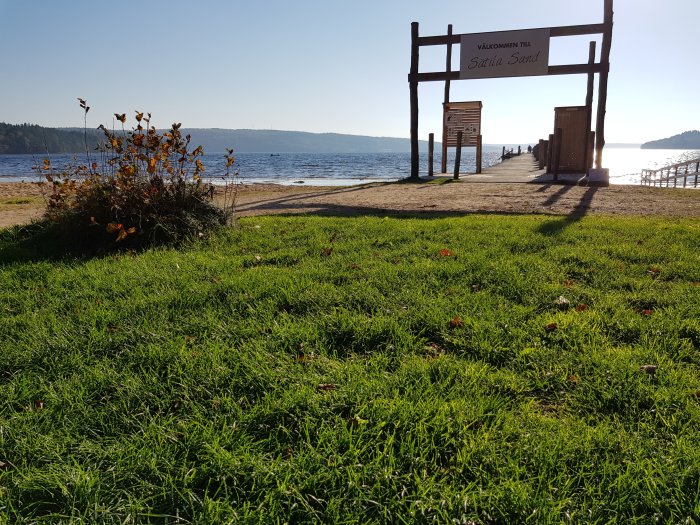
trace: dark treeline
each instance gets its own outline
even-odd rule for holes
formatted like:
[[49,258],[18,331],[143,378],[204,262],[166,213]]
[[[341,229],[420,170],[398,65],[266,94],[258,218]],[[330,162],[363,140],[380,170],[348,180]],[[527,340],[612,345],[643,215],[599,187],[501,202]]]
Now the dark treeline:
[[[21,124],[17,125],[4,123],[0,123],[0,154],[33,154],[56,153],[80,153],[86,151],[85,135],[83,131],[53,129],[31,124]],[[87,130],[88,149],[94,149],[97,143],[97,136],[94,130]]]

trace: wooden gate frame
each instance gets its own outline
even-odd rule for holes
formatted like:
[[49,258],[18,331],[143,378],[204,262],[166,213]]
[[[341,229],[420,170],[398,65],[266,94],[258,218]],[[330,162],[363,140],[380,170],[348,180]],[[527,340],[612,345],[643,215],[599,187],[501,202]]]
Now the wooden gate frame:
[[[460,73],[451,71],[452,44],[460,44],[462,34],[452,34],[452,25],[448,25],[448,35],[419,37],[419,22],[411,22],[411,63],[408,77],[410,93],[410,114],[411,180],[419,180],[418,121],[418,83],[429,81],[445,81],[445,103],[449,102],[450,81],[460,79]],[[606,110],[608,75],[613,23],[613,0],[604,0],[604,22],[599,24],[552,27],[548,28],[551,37],[575,36],[591,34],[602,34],[602,44],[600,61],[595,63],[589,52],[589,63],[579,64],[548,66],[547,75],[587,74],[589,79],[586,101],[589,108],[592,103],[593,75],[599,73],[597,117],[596,122],[595,145],[596,155],[595,164],[597,169],[602,168],[602,151],[605,144],[604,125]],[[447,45],[446,71],[419,73],[419,47],[436,45]],[[590,50],[594,50],[595,42],[591,42]],[[443,173],[446,168],[443,160]]]

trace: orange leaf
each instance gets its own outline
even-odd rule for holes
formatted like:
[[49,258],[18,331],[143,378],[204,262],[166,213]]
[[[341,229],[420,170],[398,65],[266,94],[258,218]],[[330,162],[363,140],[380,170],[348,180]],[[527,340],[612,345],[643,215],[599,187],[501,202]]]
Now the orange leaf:
[[450,320],[449,324],[450,328],[454,329],[456,328],[463,327],[464,323],[461,317],[460,316],[456,316]]
[[113,233],[120,230],[123,230],[123,225],[120,223],[118,223],[111,222],[107,224],[106,229],[107,233]]
[[441,255],[439,256],[446,257],[453,256],[453,252],[451,250],[447,249],[441,249],[439,253]]
[[122,229],[119,233],[116,239],[116,242],[119,242],[126,238],[128,234],[127,233],[126,231]]
[[558,329],[558,324],[555,322],[551,322],[545,326],[545,330],[548,332],[552,332]]

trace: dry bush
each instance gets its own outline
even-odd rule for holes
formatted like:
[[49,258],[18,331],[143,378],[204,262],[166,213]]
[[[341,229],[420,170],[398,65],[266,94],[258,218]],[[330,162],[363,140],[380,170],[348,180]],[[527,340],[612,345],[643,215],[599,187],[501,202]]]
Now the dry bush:
[[[204,235],[213,228],[226,224],[232,218],[237,186],[237,173],[232,171],[234,159],[232,150],[227,150],[223,190],[225,194],[223,208],[213,203],[214,186],[201,178],[205,168],[202,162],[203,150],[200,145],[191,150],[189,135],[183,137],[180,131],[181,124],[177,123],[161,134],[150,124],[152,115],[136,112],[136,125],[130,130],[125,130],[126,114],[114,114],[123,127],[120,131],[110,130],[100,124],[105,140],[94,157],[100,157],[100,162],[93,161],[88,150],[86,164],[76,163],[58,173],[54,172],[49,159],[45,159],[40,168],[49,184],[50,192],[47,199],[47,218],[91,247],[129,247],[178,242],[189,237]],[[86,118],[89,109],[84,100],[79,99]]]

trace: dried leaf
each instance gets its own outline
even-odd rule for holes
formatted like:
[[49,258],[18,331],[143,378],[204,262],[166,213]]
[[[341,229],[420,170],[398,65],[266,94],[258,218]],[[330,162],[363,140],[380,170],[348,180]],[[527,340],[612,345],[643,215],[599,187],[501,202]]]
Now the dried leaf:
[[39,399],[34,401],[34,408],[37,410],[43,410],[45,407],[45,403],[43,400]]
[[589,307],[587,304],[580,304],[575,307],[576,312],[582,312],[586,311]]
[[580,380],[579,379],[575,374],[572,374],[567,377],[567,381],[574,384],[578,384]]
[[427,346],[427,351],[429,355],[433,357],[437,357],[445,354],[444,350],[441,346],[436,343],[432,342],[430,342]]
[[449,325],[451,329],[460,328],[464,326],[464,322],[460,316],[455,316],[450,320]]
[[645,316],[649,316],[653,314],[653,310],[651,309],[642,309],[640,312],[640,314]]
[[656,372],[658,368],[658,365],[647,364],[645,365],[640,365],[639,370],[653,376]]
[[441,249],[439,252],[440,256],[443,257],[448,257],[453,256],[453,252],[451,250],[447,249]]
[[333,391],[337,389],[337,385],[332,383],[322,383],[317,385],[317,390],[322,392]]
[[552,332],[558,329],[558,325],[556,322],[552,322],[544,326],[546,332]]
[[331,248],[323,248],[321,251],[321,255],[325,256],[329,256],[332,254],[333,250],[332,246]]
[[575,282],[573,279],[567,279],[563,281],[562,285],[566,288],[570,288],[574,286]]
[[555,305],[560,309],[565,310],[569,308],[570,306],[570,302],[567,298],[562,295],[560,295],[555,301]]

